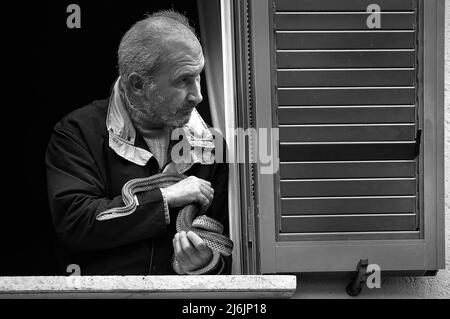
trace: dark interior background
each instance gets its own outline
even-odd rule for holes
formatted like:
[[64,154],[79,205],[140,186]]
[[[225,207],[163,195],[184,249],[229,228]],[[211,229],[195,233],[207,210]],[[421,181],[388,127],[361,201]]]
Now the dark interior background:
[[[53,127],[64,115],[97,99],[108,98],[111,87],[118,74],[116,54],[121,37],[134,23],[155,10],[172,8],[183,13],[189,18],[199,34],[198,12],[195,0],[141,1],[80,0],[74,1],[61,0],[26,4],[22,3],[23,7],[8,12],[12,19],[4,33],[7,39],[11,38],[4,50],[10,57],[4,60],[3,74],[8,83],[3,100],[3,126],[2,151],[3,167],[2,180],[4,186],[0,225],[1,229],[0,276],[56,275],[56,264],[53,248],[55,236],[47,202],[45,166],[44,160],[46,147]],[[67,29],[66,22],[68,15],[66,9],[71,2],[81,6],[81,29]],[[205,121],[211,124],[206,88],[203,80],[202,84],[204,101],[198,108]]]

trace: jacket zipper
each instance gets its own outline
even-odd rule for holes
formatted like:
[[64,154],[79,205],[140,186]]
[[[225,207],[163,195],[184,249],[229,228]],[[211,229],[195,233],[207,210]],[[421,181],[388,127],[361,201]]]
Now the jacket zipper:
[[[154,240],[152,237],[151,241],[151,245],[150,260],[150,264],[148,274],[151,275],[152,273],[153,256],[154,250]],[[157,174],[162,173],[162,172],[164,168],[160,168],[162,169],[159,169]],[[164,166],[165,167],[167,164]]]
[[154,244],[154,239],[152,239],[151,242],[152,242],[151,245],[150,260],[149,272],[148,273],[150,276],[152,273],[152,266],[153,260]]

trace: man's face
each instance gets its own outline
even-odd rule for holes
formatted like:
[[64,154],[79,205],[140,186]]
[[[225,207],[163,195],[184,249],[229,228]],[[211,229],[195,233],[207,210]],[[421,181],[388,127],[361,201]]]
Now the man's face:
[[147,86],[144,101],[145,109],[149,111],[144,114],[152,123],[158,125],[176,127],[181,127],[189,121],[192,111],[202,100],[200,81],[200,75],[204,66],[204,59],[201,47],[197,40],[193,36],[189,38],[183,38],[179,37],[167,40],[165,44],[165,55],[161,66],[158,72],[153,76],[151,84]]

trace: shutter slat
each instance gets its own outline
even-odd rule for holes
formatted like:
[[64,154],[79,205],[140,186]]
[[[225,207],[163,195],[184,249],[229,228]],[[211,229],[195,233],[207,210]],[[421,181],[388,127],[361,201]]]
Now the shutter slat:
[[286,107],[284,108],[278,108],[278,120],[280,125],[287,124],[330,124],[335,123],[340,124],[363,123],[411,123],[415,121],[415,107],[341,107],[329,108],[325,107],[307,108],[302,108]]
[[415,177],[415,162],[413,161],[408,162],[404,161],[397,162],[317,162],[281,163],[280,168],[280,179],[298,179],[302,178],[306,179],[321,178],[376,178],[399,177]]
[[352,52],[348,51],[340,52],[322,52],[277,52],[277,64],[279,69],[292,68],[307,68],[307,69],[322,68],[407,68],[414,67],[414,61],[415,55],[413,51],[356,51]]
[[278,86],[280,87],[329,87],[338,86],[336,87],[348,86],[352,87],[359,86],[365,87],[382,86],[413,86],[415,82],[415,70],[348,70],[346,71],[278,71],[277,74]]
[[[368,30],[367,20],[369,16],[369,13],[359,14],[277,14],[275,17],[275,22],[277,30]],[[415,16],[413,13],[407,14],[387,14],[385,13],[380,15],[380,30],[397,30],[395,29],[403,30],[414,29],[415,25]]]
[[377,180],[317,180],[281,181],[280,185],[281,197],[309,197],[313,196],[322,197],[347,196],[389,196],[396,195],[400,196],[405,195],[415,195],[415,179],[393,179],[387,180],[383,179]]
[[339,32],[329,33],[325,32],[295,33],[287,33],[281,31],[276,34],[276,41],[277,49],[389,49],[408,49],[414,47],[415,36],[415,32],[397,32],[371,31],[356,33]]
[[302,215],[325,214],[362,214],[397,213],[416,213],[416,201],[415,197],[403,198],[344,198],[334,198],[330,199],[318,198],[286,199],[282,199],[281,204],[281,209],[282,215]]
[[287,127],[280,127],[280,142],[342,142],[353,141],[357,142],[362,141],[407,141],[414,140],[415,134],[415,125],[390,126],[388,125],[378,126],[321,126]]
[[395,143],[391,144],[385,143],[376,143],[366,144],[361,143],[357,144],[294,144],[292,145],[280,144],[280,161],[347,161],[358,160],[362,161],[367,160],[409,160],[415,158],[415,143]]
[[383,215],[379,216],[340,216],[320,217],[314,216],[308,217],[304,216],[296,217],[282,217],[281,222],[281,232],[285,233],[312,232],[342,232],[381,231],[401,231],[416,230],[415,222],[416,223],[415,215],[408,215],[387,216]]
[[400,89],[388,88],[377,89],[379,88],[363,89],[355,88],[357,89],[306,89],[278,90],[278,100],[279,106],[324,105],[390,105],[388,104],[409,105],[415,103],[415,88],[404,88]]
[[347,240],[345,241],[358,240],[403,240],[420,239],[421,235],[419,230],[413,230],[411,231],[374,231],[370,232],[366,231],[360,232],[323,232],[305,233],[307,232],[299,233],[279,233],[278,236],[279,240],[285,242],[292,241],[290,242],[307,241],[315,241],[319,240],[326,241],[340,241]]
[[378,0],[375,2],[372,0],[338,0],[340,1],[332,0],[275,0],[276,11],[361,11],[366,12],[368,6],[375,3],[380,6],[382,11],[410,11],[415,9],[415,0]]

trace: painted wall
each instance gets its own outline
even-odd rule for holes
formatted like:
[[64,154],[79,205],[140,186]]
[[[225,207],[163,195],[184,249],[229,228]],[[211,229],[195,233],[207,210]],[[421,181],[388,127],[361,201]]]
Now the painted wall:
[[[446,63],[445,78],[445,121],[446,125],[445,130],[445,203],[446,225],[446,269],[440,271],[436,277],[390,277],[382,278],[381,288],[369,290],[365,287],[358,298],[450,298],[450,0],[445,0],[446,10],[446,31],[445,35],[446,39],[446,50],[445,59]],[[294,298],[351,298],[345,292],[345,288],[351,278],[347,275],[306,275],[297,277],[298,288]]]

